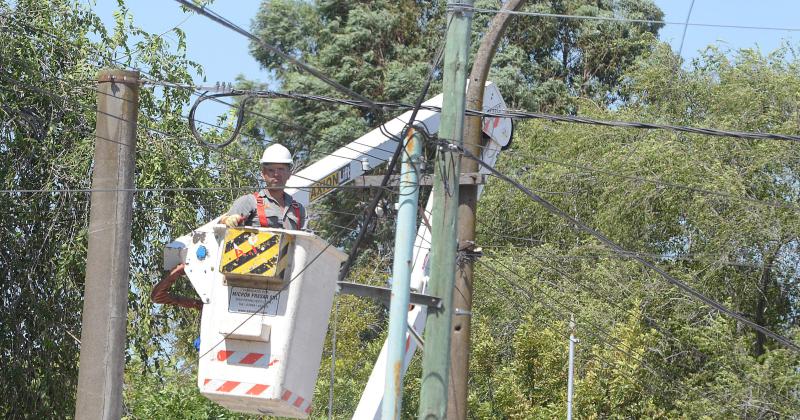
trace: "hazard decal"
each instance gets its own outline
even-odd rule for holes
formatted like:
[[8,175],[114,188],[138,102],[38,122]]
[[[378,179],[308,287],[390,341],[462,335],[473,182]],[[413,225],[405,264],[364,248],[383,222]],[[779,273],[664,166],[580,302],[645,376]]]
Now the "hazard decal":
[[223,243],[223,253],[220,263],[220,272],[225,275],[227,279],[248,278],[255,281],[259,278],[269,278],[282,283],[285,279],[285,272],[288,267],[290,257],[289,253],[293,240],[293,236],[279,233],[265,231],[249,228],[229,228]]

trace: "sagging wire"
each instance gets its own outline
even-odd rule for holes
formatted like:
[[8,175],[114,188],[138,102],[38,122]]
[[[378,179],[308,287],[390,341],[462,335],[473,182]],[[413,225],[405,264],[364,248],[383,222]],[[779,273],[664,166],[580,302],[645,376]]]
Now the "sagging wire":
[[378,114],[378,108],[374,102],[368,98],[337,82],[322,72],[311,66],[286,53],[277,47],[266,42],[260,38],[206,7],[205,5],[199,6],[187,0],[175,0],[185,7],[214,21],[246,37],[255,42],[263,48],[279,56],[297,67],[301,70],[307,72],[337,90],[361,101],[368,105],[368,107],[372,109],[376,117]]
[[[350,251],[348,258],[342,266],[340,270],[339,280],[341,281],[345,279],[355,260],[359,247],[365,236],[374,215],[376,207],[382,198],[382,193],[380,190],[373,199],[369,206],[369,210],[365,214],[365,218],[364,223]],[[444,52],[444,42],[440,42],[432,61],[429,66],[429,71],[424,83],[423,88],[416,100],[410,116],[403,130],[406,135],[414,123],[432,82],[436,69],[441,62]],[[381,132],[391,138],[398,142],[397,148],[388,166],[381,185],[386,186],[397,162],[400,156],[405,150],[404,139],[398,138],[390,133],[384,133],[385,128],[381,125]],[[446,33],[452,21],[452,15],[447,24],[444,32]],[[424,135],[428,134],[426,126],[424,131],[420,131]]]
[[244,95],[238,106],[236,121],[233,131],[227,139],[221,143],[212,143],[203,139],[196,127],[195,115],[198,106],[203,102],[207,100],[240,95],[237,93],[219,93],[207,95],[203,92],[194,103],[190,110],[188,118],[188,123],[192,134],[199,143],[206,147],[214,149],[221,149],[231,144],[238,136],[244,121],[244,111],[247,104],[254,97],[250,95]]
[[[650,365],[644,358],[645,354],[637,351],[629,346],[624,344],[619,338],[615,338],[612,331],[593,322],[584,317],[582,324],[591,327],[583,332],[599,342],[608,346],[614,350],[621,353],[640,364],[643,368],[656,377],[660,377],[664,381],[664,385],[672,384],[679,385],[683,390],[674,387],[670,390],[686,392],[687,386],[682,382],[678,381]],[[536,299],[532,290],[522,286],[519,282],[511,279],[483,260],[477,260],[478,264],[495,274],[496,278],[502,279],[530,301],[537,301],[554,315],[561,316],[578,312],[575,307],[571,307],[535,285],[531,284],[536,290],[546,296],[546,299]],[[520,280],[526,280],[521,275],[498,261],[494,261]],[[652,393],[659,393],[652,385],[646,382],[642,384]],[[500,294],[505,295],[511,302],[515,301],[505,293],[492,287]],[[597,356],[612,365],[617,362],[612,362],[598,354]],[[518,305],[514,305],[519,313],[524,314]],[[707,393],[703,393],[705,397],[709,397]]]
[[[464,115],[477,117],[504,118],[509,118],[518,120],[537,119],[553,122],[560,122],[622,128],[631,128],[649,130],[664,130],[694,134],[750,140],[780,140],[800,143],[800,136],[787,134],[737,131],[698,127],[653,123],[637,121],[627,121],[607,120],[578,116],[550,114],[523,110],[509,109],[493,111],[466,109]],[[247,90],[249,91],[240,91],[240,94],[261,95],[291,99],[306,100],[365,108],[370,108],[370,104],[355,100],[318,95],[295,93],[284,93],[268,91]],[[373,102],[381,110],[408,110],[417,109],[415,105],[397,102]],[[418,109],[436,112],[441,112],[441,107],[429,105],[420,105]]]
[[[219,150],[231,144],[239,135],[246,114],[250,113],[279,124],[284,125],[296,130],[301,131],[305,134],[306,130],[266,116],[262,114],[249,111],[246,107],[248,102],[256,98],[277,99],[274,95],[253,94],[246,91],[232,89],[228,84],[226,88],[224,83],[220,93],[208,94],[208,91],[202,93],[194,103],[189,114],[186,118],[192,134],[199,143],[206,147]],[[236,120],[232,132],[223,143],[213,143],[205,140],[196,128],[197,121],[201,123],[205,122],[196,119],[196,110],[200,104],[208,99],[236,109]],[[382,162],[386,162],[387,160],[369,153],[352,148],[348,144],[341,147]],[[218,99],[222,97],[234,97],[239,95],[244,97],[237,106]],[[174,84],[164,84],[164,86],[186,88],[191,86]],[[349,160],[351,158],[329,153],[325,156],[334,156]],[[387,134],[381,125],[381,133],[392,139],[392,134]],[[208,123],[207,124],[227,131],[231,130]],[[219,86],[208,90],[215,91],[220,90]],[[390,151],[378,148],[385,153]],[[150,81],[147,82],[153,84],[161,84]],[[311,153],[310,147],[306,152]],[[358,145],[364,144],[354,142]]]
[[509,177],[459,145],[446,140],[438,140],[438,144],[477,162],[496,176],[504,181],[509,183],[542,206],[550,213],[566,221],[574,229],[592,236],[616,253],[627,256],[659,274],[664,280],[682,290],[691,297],[722,314],[726,315],[771,338],[793,352],[800,353],[800,346],[789,338],[776,333],[732,310],[697,290],[688,284],[676,278],[647,259],[638,255],[630,253],[608,237],[557,207],[518,182]]

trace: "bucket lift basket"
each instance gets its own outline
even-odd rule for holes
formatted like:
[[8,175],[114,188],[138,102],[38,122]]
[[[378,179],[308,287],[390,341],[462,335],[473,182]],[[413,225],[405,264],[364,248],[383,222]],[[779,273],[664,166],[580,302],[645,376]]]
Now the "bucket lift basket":
[[231,410],[284,417],[305,418],[309,415],[340,264],[346,259],[346,255],[317,236],[307,232],[265,228],[227,228],[210,224],[192,233],[191,240],[169,244],[170,255],[165,254],[165,265],[170,257],[186,261],[186,272],[205,304],[202,311],[198,377],[198,387],[204,396]]

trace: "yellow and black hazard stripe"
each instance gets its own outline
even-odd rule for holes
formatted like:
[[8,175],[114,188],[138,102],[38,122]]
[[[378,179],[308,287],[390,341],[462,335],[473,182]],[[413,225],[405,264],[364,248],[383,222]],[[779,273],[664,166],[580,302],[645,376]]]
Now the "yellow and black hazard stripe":
[[286,270],[289,266],[289,263],[291,258],[289,254],[291,244],[293,243],[294,237],[292,236],[286,236],[281,244],[281,248],[279,256],[278,267],[277,265],[276,271],[278,272],[277,276],[280,278],[285,279],[284,275]]
[[289,265],[289,261],[290,259],[288,255],[290,246],[293,238],[289,236],[284,236],[280,244],[280,251],[276,258],[272,258],[260,265],[252,269],[250,273],[263,275],[263,274],[274,268],[275,277],[282,279],[284,279],[285,272]]
[[[225,241],[224,252],[220,266],[220,272],[227,274],[256,274],[268,276],[274,276],[274,270],[269,270],[270,266],[274,267],[277,263],[280,248],[279,246],[281,235],[267,232],[257,232],[243,231],[236,229],[230,229]],[[262,272],[253,273],[253,268],[265,266]]]
[[244,244],[248,241],[252,235],[257,235],[257,232],[245,230],[237,229],[229,229],[226,236],[225,241],[225,246],[224,253],[228,253],[233,251]]

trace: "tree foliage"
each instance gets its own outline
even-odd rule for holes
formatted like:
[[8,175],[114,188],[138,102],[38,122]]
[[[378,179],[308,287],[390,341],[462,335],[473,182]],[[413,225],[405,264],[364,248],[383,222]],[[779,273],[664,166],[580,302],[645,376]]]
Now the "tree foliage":
[[[578,233],[509,186],[492,179],[479,206],[479,242],[485,254],[476,267],[469,410],[474,418],[549,418],[565,416],[568,320],[575,316],[577,338],[574,413],[578,418],[784,418],[800,413],[800,357],[770,340],[689,298],[634,261],[614,255],[589,236]],[[0,350],[4,359],[0,417],[71,417],[77,378],[89,194],[64,191],[90,188],[95,118],[94,77],[101,66],[137,67],[150,79],[186,83],[200,67],[186,58],[183,33],[176,28],[177,45],[138,29],[121,1],[115,27],[108,32],[87,8],[68,0],[0,2],[0,176],[5,190],[40,190],[44,192],[9,192],[0,205],[0,274],[4,286],[0,303]],[[512,150],[503,153],[498,167],[631,251],[654,260],[676,277],[763,326],[798,341],[798,250],[800,243],[798,144],[789,142],[741,140],[675,133],[529,121],[518,125]],[[130,285],[125,398],[127,418],[250,418],[225,410],[200,396],[196,386],[197,353],[191,344],[200,328],[196,312],[152,305],[148,293],[159,276],[162,245],[223,211],[241,188],[255,188],[251,157],[269,139],[291,145],[306,163],[361,135],[381,117],[350,107],[335,107],[311,101],[269,100],[251,106],[245,140],[215,153],[190,141],[183,113],[192,91],[146,84],[141,87]],[[612,119],[798,134],[800,78],[797,59],[788,46],[766,56],[751,50],[731,52],[712,48],[693,63],[682,63],[655,39],[659,24],[521,17],[511,25],[489,73],[511,107]],[[256,34],[366,96],[380,100],[412,102],[419,93],[446,24],[444,2],[366,2],[265,0],[253,26]],[[327,417],[330,386],[334,391],[333,418],[352,415],[386,334],[386,308],[370,301],[341,295],[334,310],[316,390],[313,417]],[[664,15],[649,1],[550,0],[529,2],[527,11],[658,20]],[[369,197],[342,193],[318,207],[316,226],[329,240],[336,231],[342,244],[352,238],[354,208]],[[253,52],[283,91],[342,95],[253,45]],[[392,245],[378,244],[362,254],[349,279],[380,286],[388,281]],[[415,357],[404,382],[404,417],[415,417],[421,364]],[[477,13],[472,38],[474,51],[492,15]],[[378,237],[392,231],[391,212],[374,227]],[[193,194],[170,190],[177,187],[201,188]],[[476,7],[497,8],[497,3],[478,1]],[[441,75],[435,70],[433,95]]]
[[[266,0],[253,23],[253,32],[266,42],[300,58],[340,83],[370,98],[411,103],[420,93],[436,51],[444,42],[446,2],[382,1],[345,2],[332,0],[320,0],[313,2],[289,0]],[[632,24],[623,22],[544,18],[515,19],[499,49],[490,76],[499,86],[510,107],[537,110],[567,110],[572,98],[582,95],[609,101],[618,96],[617,88],[627,67],[653,43],[660,24]],[[308,156],[327,152],[366,131],[368,121],[362,118],[368,111],[304,101],[276,101],[261,105],[266,114],[281,121],[291,121],[305,130],[301,133],[274,122],[262,122],[264,131],[272,139],[311,151]],[[659,20],[664,16],[650,0],[602,1],[571,0],[530,1],[524,10],[534,12]],[[307,92],[344,96],[311,75],[299,71],[280,57],[252,43],[251,52],[284,91]],[[473,50],[477,49],[483,32],[487,30],[493,14],[475,14],[473,26]],[[494,9],[497,2],[478,1],[476,7]],[[429,97],[438,92],[438,84],[433,84]],[[441,73],[436,70],[433,81],[440,81]]]
[[[0,232],[0,266],[3,288],[0,310],[0,348],[3,358],[0,415],[5,418],[71,417],[75,409],[80,329],[85,271],[89,194],[81,191],[91,187],[91,181],[96,105],[95,77],[101,67],[133,67],[142,69],[144,78],[179,83],[191,83],[190,71],[200,71],[197,65],[186,59],[183,34],[176,30],[177,46],[137,28],[121,2],[114,29],[110,31],[85,7],[69,0],[48,2],[28,1],[0,2],[0,156],[0,177],[4,190],[42,192],[5,192],[0,211],[4,216]],[[220,212],[237,192],[209,191],[194,195],[169,190],[178,187],[239,187],[251,184],[248,179],[231,175],[243,173],[246,162],[213,154],[187,139],[186,121],[180,117],[192,91],[144,85],[140,90],[136,184],[134,206],[129,303],[129,358],[129,379],[142,378],[143,387],[157,378],[163,382],[172,376],[168,355],[188,355],[197,325],[197,317],[169,309],[155,309],[149,299],[150,287],[160,276],[161,249],[166,242]],[[129,398],[128,405],[148,403]]]
[[[521,125],[512,152],[503,157],[500,167],[558,206],[637,254],[653,260],[676,277],[749,319],[798,342],[797,247],[800,231],[797,146],[794,142],[741,140],[659,131],[646,131],[533,121]],[[531,294],[516,300],[518,306],[548,307],[544,314],[537,312],[537,335],[556,328],[563,344],[553,352],[563,354],[567,345],[565,321],[575,313],[579,336],[575,407],[578,417],[783,417],[797,414],[799,355],[697,302],[627,258],[620,258],[588,235],[575,232],[568,223],[551,215],[508,185],[490,184],[480,207],[480,241],[493,247],[477,282],[507,281],[492,290],[485,288],[482,293],[518,294],[521,287]],[[787,47],[764,57],[751,49],[727,53],[712,48],[684,69],[665,45],[642,58],[627,74],[621,90],[629,99],[614,111],[585,102],[584,115],[608,120],[643,121],[747,131],[765,131],[792,134],[799,133],[796,99],[800,77],[797,61]],[[519,316],[496,310],[491,299],[475,298],[491,315],[477,319],[492,329]],[[552,392],[563,394],[564,370],[544,368],[546,377],[560,377]],[[515,356],[501,366],[514,366],[522,356],[510,340],[501,340]],[[496,402],[477,389],[470,395],[478,405]],[[522,362],[536,364],[551,355],[524,358]],[[520,386],[520,379],[512,376],[506,386]],[[531,407],[547,406],[548,400],[539,398]],[[511,325],[511,331],[521,331],[525,325]],[[501,414],[514,417],[513,410]]]

